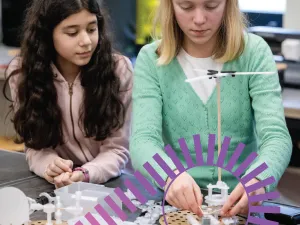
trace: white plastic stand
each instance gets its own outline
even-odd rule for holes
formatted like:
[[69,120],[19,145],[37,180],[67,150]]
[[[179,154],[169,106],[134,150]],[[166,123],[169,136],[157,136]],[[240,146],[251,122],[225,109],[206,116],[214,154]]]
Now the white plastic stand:
[[66,211],[74,215],[74,218],[81,216],[82,212],[83,212],[83,208],[80,206],[81,194],[82,194],[81,191],[77,191],[76,194],[76,205],[74,206],[69,207],[65,208]]
[[55,215],[56,223],[57,225],[62,224],[62,219],[61,221],[62,214],[61,210],[62,206],[60,199],[60,198],[58,195],[56,198],[56,210]]
[[[208,196],[205,197],[205,201],[208,205],[209,206],[223,206],[227,200],[228,198],[228,192],[229,188],[225,182],[219,181],[218,181],[216,185],[209,184],[207,187],[208,189]],[[219,189],[221,192],[221,194],[212,194],[213,189]]]

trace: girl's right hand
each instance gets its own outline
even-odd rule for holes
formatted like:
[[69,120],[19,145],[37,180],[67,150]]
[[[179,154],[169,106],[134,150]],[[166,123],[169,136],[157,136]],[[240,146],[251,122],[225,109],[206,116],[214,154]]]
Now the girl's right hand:
[[44,177],[48,182],[52,183],[54,182],[54,178],[58,176],[63,173],[68,172],[72,173],[73,163],[71,160],[66,160],[59,157],[57,157],[53,162],[49,164],[45,172]]
[[[166,197],[167,202],[172,205],[179,209],[184,210],[188,210],[192,212],[201,217],[202,213],[200,209],[198,207],[202,205],[203,199],[203,195],[202,197],[201,191],[199,187],[193,178],[186,172],[184,172],[178,177],[176,179],[172,184],[168,190]],[[171,178],[168,178],[165,188],[165,192],[167,187],[168,187],[172,180]],[[179,171],[175,171],[175,175],[179,173]]]

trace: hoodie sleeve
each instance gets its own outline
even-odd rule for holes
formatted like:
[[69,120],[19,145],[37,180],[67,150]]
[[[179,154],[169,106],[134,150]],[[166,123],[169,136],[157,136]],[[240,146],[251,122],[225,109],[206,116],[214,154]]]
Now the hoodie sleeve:
[[132,65],[128,58],[119,56],[116,68],[116,73],[120,78],[121,82],[121,86],[120,95],[125,108],[125,118],[124,125],[120,129],[116,131],[109,137],[104,140],[99,147],[100,149],[99,154],[91,161],[82,166],[89,171],[90,179],[90,183],[103,183],[114,177],[119,176],[127,163],[129,158],[129,139],[131,126],[132,96],[132,90],[133,70]]

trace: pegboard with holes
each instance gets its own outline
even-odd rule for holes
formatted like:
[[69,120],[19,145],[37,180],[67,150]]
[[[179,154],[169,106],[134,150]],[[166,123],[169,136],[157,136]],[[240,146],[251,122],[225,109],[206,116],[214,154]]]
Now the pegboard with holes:
[[[47,223],[47,221],[45,220],[40,220],[38,221],[30,221],[32,222],[28,224],[30,225],[46,225]],[[64,222],[59,225],[68,225],[68,223],[66,222]],[[53,225],[56,225],[55,221],[51,221],[53,222]]]
[[[167,213],[166,216],[167,221],[168,225],[190,225],[187,220],[186,217],[188,215],[193,215],[197,221],[199,221],[201,224],[201,218],[200,218],[195,214],[189,211],[179,211],[175,212]],[[239,225],[243,225],[246,224],[246,220],[244,218],[240,217],[238,217],[239,221]],[[165,221],[164,223],[164,218],[162,215],[161,218],[159,220],[160,225],[166,225]]]

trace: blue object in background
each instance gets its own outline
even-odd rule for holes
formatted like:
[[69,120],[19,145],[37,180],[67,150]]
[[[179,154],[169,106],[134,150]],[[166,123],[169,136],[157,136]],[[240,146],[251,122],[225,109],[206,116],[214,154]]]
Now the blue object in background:
[[250,12],[244,12],[246,15],[249,21],[251,27],[256,26],[264,26],[279,27],[283,27],[283,14],[281,13],[262,12],[256,12],[252,11]]

